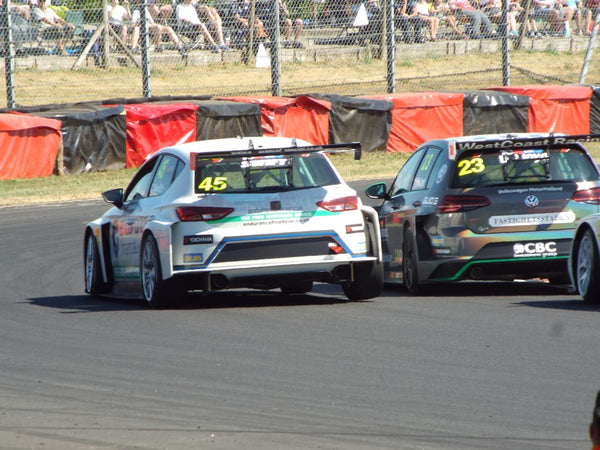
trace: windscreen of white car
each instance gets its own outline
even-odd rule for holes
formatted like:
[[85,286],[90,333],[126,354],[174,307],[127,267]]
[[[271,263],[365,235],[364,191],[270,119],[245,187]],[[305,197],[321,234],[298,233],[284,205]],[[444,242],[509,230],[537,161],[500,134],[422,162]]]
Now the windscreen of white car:
[[341,183],[339,179],[324,155],[316,153],[299,155],[273,155],[250,157],[199,158],[196,162],[195,181],[195,193],[219,192],[223,193],[262,192],[266,191],[275,192],[318,187]]

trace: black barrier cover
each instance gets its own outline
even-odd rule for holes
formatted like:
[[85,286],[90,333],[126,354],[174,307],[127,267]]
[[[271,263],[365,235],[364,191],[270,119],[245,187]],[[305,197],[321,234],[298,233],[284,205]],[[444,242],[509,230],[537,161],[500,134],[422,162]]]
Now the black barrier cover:
[[590,133],[600,133],[600,86],[590,86],[592,90],[592,95],[590,101]]
[[307,94],[310,98],[327,100],[333,104],[329,114],[329,143],[361,142],[363,151],[367,152],[376,151],[386,151],[389,136],[391,128],[393,103],[385,100],[349,97],[337,95],[315,94]]
[[196,140],[202,140],[233,137],[241,136],[245,137],[262,136],[261,111],[259,104],[255,104],[218,100],[206,100],[204,101],[192,101],[192,103],[198,106],[196,113]]
[[528,119],[529,97],[521,95],[497,91],[465,91],[463,102],[463,135],[470,135],[525,132],[528,130]]
[[105,107],[101,106],[96,103],[79,103],[52,109],[44,109],[36,111],[32,108],[21,111],[32,115],[61,120],[61,129],[63,149],[63,159],[62,164],[65,172],[74,174],[95,171],[124,168],[126,163],[126,120],[123,106]]

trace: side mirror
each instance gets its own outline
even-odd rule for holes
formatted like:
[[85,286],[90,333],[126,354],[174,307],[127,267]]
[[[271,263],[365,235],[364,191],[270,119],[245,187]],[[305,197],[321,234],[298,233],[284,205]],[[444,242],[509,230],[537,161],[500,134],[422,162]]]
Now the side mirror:
[[107,202],[112,204],[116,207],[120,209],[123,204],[123,188],[112,189],[104,192],[102,194],[103,199]]
[[389,198],[386,192],[386,187],[385,183],[376,183],[366,188],[365,192],[368,197],[374,199],[379,199],[386,200]]

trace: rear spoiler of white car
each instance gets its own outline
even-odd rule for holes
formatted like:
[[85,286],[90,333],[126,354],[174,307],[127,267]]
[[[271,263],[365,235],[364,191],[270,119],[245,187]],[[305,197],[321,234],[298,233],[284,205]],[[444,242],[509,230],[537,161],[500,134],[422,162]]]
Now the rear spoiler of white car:
[[190,154],[190,165],[192,170],[195,170],[197,159],[228,158],[251,157],[257,157],[302,154],[322,152],[331,154],[336,153],[342,153],[352,151],[354,152],[354,160],[360,160],[362,153],[362,145],[358,142],[351,143],[331,144],[311,146],[298,146],[265,148],[252,148],[240,150],[239,149],[231,150],[218,150],[207,152],[198,153],[194,152]]
[[572,135],[548,133],[548,134],[539,133],[538,135],[530,136],[515,134],[504,134],[500,139],[486,140],[465,140],[458,138],[450,142],[449,154],[453,160],[458,152],[469,150],[479,150],[483,151],[488,150],[543,148],[557,147],[565,145],[592,143],[596,143],[600,142],[600,134]]

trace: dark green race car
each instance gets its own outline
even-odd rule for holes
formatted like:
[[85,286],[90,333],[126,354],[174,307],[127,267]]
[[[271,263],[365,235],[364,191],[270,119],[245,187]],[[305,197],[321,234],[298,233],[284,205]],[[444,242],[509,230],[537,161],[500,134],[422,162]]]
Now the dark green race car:
[[383,200],[378,209],[381,224],[385,283],[403,283],[410,293],[417,294],[422,284],[465,280],[504,280],[544,278],[556,283],[569,283],[567,261],[576,224],[579,219],[599,211],[600,199],[600,175],[593,160],[582,144],[588,142],[600,142],[600,135],[572,136],[534,133],[469,136],[430,141],[420,146],[403,165],[390,188],[383,183],[372,184],[366,191],[368,197]]

